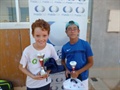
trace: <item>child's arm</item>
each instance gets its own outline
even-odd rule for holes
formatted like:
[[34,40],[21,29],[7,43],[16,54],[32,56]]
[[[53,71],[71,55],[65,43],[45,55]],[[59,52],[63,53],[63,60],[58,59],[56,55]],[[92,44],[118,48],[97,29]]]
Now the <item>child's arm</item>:
[[66,64],[64,59],[62,60],[61,61],[62,66],[63,65],[65,69],[65,74],[67,78],[69,73],[70,75],[70,71],[67,69]]
[[19,66],[19,68],[22,72],[28,76],[29,76],[34,79],[39,80],[45,79],[47,76],[48,75],[44,76],[40,76],[40,74],[36,75],[34,75],[28,71],[26,67],[24,69],[22,64],[19,65]]
[[82,68],[76,71],[75,73],[71,72],[71,76],[74,78],[77,78],[79,74],[80,74],[86,70],[87,70],[93,66],[93,56],[89,56],[91,57],[88,57],[88,63]]

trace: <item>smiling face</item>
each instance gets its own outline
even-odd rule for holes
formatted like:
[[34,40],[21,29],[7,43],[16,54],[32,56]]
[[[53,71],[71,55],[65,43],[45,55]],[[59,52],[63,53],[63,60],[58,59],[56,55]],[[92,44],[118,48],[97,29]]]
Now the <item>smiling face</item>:
[[42,19],[39,19],[35,21],[31,26],[32,30],[32,34],[35,40],[36,41],[33,45],[35,49],[39,50],[43,49],[46,45],[46,43],[48,39],[50,31],[50,26],[47,22]]
[[33,36],[36,42],[35,43],[35,47],[41,49],[43,49],[46,45],[46,43],[48,39],[49,35],[47,30],[43,29],[39,28],[41,27],[36,27],[34,30]]

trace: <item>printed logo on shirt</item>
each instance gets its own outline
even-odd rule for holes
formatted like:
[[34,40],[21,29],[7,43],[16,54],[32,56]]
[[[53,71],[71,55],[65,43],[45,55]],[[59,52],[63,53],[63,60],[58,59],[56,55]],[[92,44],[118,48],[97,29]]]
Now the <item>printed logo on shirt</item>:
[[32,62],[33,64],[37,64],[37,59],[33,59]]
[[67,52],[71,50],[69,49],[66,50]]

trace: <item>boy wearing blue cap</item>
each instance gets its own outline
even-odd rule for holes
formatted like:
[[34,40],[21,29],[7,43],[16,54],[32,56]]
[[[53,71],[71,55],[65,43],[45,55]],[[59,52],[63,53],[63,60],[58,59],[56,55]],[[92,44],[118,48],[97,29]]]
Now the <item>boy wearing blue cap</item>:
[[[93,55],[92,50],[88,42],[81,39],[79,39],[79,34],[80,32],[79,25],[78,23],[73,21],[69,21],[66,25],[66,31],[65,31],[67,35],[68,36],[70,41],[68,42],[64,45],[63,44],[62,51],[62,60],[61,62],[64,66],[66,70],[65,72],[66,78],[67,79],[71,77],[73,78],[77,78],[81,80],[83,85],[85,86],[85,90],[88,90],[88,78],[89,74],[88,70],[91,66],[92,68],[93,62]],[[70,61],[76,61],[77,63],[76,68],[75,66],[75,70],[74,74],[73,72],[70,71],[72,71],[72,67],[70,65]]]

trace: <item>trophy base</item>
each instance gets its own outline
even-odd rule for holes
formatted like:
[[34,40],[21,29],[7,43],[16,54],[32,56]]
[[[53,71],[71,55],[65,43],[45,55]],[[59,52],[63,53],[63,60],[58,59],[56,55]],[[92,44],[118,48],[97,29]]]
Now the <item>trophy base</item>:
[[64,90],[86,90],[84,86],[79,79],[70,79],[72,78],[68,79],[63,82],[63,86]]
[[46,73],[42,75],[41,76],[41,77],[46,78],[48,77],[48,74]]

